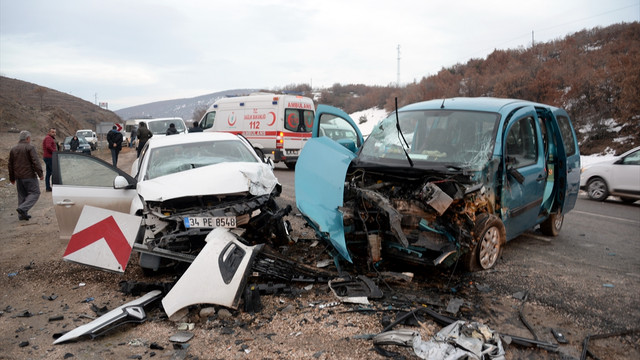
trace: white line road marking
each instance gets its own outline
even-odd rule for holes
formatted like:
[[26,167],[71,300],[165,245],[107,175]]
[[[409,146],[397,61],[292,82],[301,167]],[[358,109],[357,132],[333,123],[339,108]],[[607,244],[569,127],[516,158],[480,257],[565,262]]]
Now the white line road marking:
[[640,221],[620,218],[597,214],[579,211],[573,210],[568,214],[579,214],[588,215],[614,220],[635,224],[640,224]]

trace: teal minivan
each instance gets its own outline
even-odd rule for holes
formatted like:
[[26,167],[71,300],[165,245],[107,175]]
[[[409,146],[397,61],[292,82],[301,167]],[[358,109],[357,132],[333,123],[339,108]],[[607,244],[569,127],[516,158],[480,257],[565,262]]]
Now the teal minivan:
[[580,178],[580,157],[574,129],[566,111],[557,107],[521,100],[482,97],[478,98],[451,98],[427,101],[404,106],[378,123],[365,142],[354,121],[342,110],[324,105],[318,105],[312,135],[296,163],[295,190],[297,207],[318,236],[326,240],[336,263],[362,261],[372,265],[383,261],[399,261],[412,264],[449,266],[461,262],[470,270],[490,269],[495,265],[506,242],[539,225],[543,234],[556,237],[561,229],[564,215],[574,207],[578,195]]

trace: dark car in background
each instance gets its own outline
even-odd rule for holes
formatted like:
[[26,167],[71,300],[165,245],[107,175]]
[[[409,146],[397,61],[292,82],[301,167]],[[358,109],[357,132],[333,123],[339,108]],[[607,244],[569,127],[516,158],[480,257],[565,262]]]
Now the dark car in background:
[[[91,146],[84,137],[78,137],[79,141],[79,145],[77,149],[76,148],[76,152],[85,153],[83,154],[91,155],[92,146],[91,148]],[[66,137],[63,143],[63,150],[66,151],[71,151],[70,144],[71,139],[74,138],[71,136],[67,136],[69,137]]]

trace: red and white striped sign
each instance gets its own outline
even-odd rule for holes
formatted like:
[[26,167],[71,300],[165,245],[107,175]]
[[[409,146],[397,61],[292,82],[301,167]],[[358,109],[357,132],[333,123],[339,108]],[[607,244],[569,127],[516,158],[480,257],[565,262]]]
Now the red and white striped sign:
[[64,260],[92,266],[121,273],[125,271],[141,221],[140,217],[104,209],[89,206],[85,206],[83,210],[63,256]]

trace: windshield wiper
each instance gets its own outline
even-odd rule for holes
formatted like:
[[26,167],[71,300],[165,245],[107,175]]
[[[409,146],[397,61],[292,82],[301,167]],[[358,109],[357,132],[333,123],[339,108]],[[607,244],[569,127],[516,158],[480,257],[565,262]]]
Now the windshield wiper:
[[395,105],[396,125],[397,129],[400,136],[401,136],[403,141],[406,146],[406,148],[405,147],[401,145],[402,148],[411,167],[415,166],[407,151],[405,149],[410,147],[409,146],[401,130],[400,124],[399,123],[398,110],[398,106],[397,97],[395,97]]

